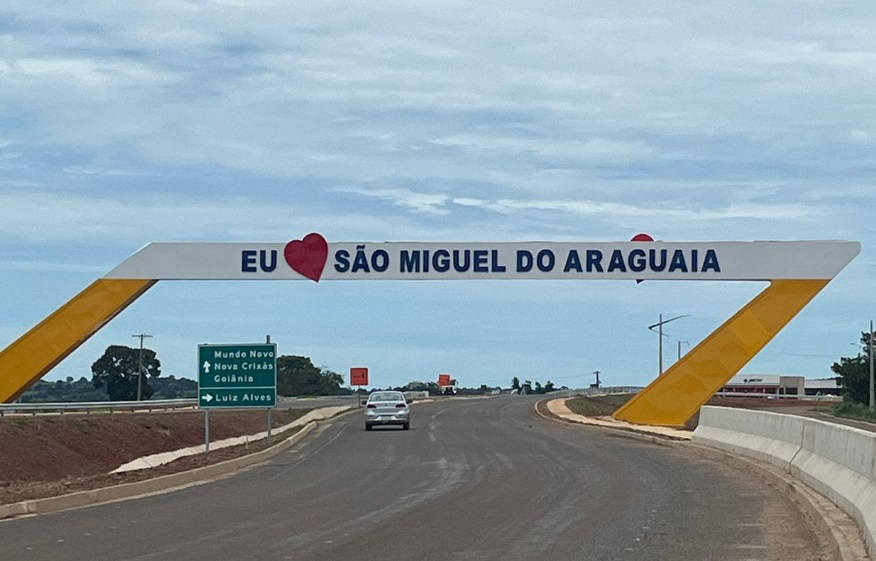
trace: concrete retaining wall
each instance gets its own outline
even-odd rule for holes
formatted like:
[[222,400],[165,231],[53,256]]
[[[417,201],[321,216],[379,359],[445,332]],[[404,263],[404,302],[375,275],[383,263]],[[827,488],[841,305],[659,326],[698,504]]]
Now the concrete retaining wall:
[[693,434],[693,441],[770,463],[782,468],[828,498],[853,517],[863,532],[870,552],[876,551],[876,433],[803,417],[768,412],[709,406],[701,408],[699,425]]
[[727,451],[744,455],[769,463],[788,471],[792,460],[802,445],[805,418],[766,412],[758,412],[741,409],[717,407],[702,407],[699,423],[692,439]]

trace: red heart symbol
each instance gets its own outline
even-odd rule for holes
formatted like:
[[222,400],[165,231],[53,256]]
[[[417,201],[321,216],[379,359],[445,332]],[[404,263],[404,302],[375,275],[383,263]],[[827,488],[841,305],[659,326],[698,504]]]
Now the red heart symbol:
[[317,233],[310,233],[301,240],[293,240],[286,244],[284,251],[284,256],[287,263],[293,270],[310,279],[319,282],[327,261],[328,251],[328,245],[323,236]]

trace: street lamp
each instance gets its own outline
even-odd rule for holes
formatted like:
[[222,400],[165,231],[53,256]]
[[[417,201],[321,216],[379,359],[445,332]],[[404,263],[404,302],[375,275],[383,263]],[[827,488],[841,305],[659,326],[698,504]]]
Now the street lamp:
[[663,321],[663,315],[659,313],[659,319],[658,323],[648,326],[648,329],[653,331],[656,326],[658,328],[659,340],[659,375],[663,375],[663,325],[670,322],[686,317],[690,317],[688,314],[680,315]]
[[681,345],[684,344],[689,346],[689,341],[685,340],[680,340],[676,343],[678,343],[678,351],[677,358],[680,362],[682,356],[681,349]]

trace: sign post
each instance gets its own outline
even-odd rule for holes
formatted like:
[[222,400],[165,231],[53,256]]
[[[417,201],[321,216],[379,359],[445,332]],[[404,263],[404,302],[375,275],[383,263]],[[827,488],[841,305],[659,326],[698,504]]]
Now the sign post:
[[276,344],[270,343],[261,344],[203,344],[198,346],[198,397],[199,407],[205,410],[205,450],[209,452],[209,409],[228,409],[267,408],[269,421],[268,432],[270,436],[270,410],[276,406],[277,369],[276,364],[277,355]]
[[350,386],[358,386],[356,394],[356,398],[357,408],[361,406],[359,392],[361,390],[361,386],[368,386],[368,376],[369,372],[367,367],[352,367],[350,370]]
[[[271,443],[272,429],[272,409],[267,407],[267,444],[269,447]],[[266,344],[271,344],[271,336],[266,334]],[[276,371],[276,361],[275,363],[275,373]],[[276,351],[275,353],[275,360],[276,358]]]

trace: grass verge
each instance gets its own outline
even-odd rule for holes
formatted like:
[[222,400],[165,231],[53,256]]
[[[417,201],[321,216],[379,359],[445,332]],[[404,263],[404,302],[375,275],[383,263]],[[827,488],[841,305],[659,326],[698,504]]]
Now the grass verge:
[[567,407],[574,413],[586,416],[608,416],[612,414],[620,407],[633,397],[633,394],[625,394],[623,395],[615,395],[588,397],[576,397],[566,402]]
[[863,404],[854,402],[843,402],[834,406],[832,410],[832,414],[838,417],[840,417],[876,423],[876,412],[870,410],[869,407]]
[[[580,415],[592,417],[606,416],[610,416],[618,409],[633,397],[633,394],[625,394],[621,395],[614,395],[590,397],[580,396],[567,401],[566,405],[572,412]],[[697,412],[681,428],[685,430],[693,431],[696,427],[698,423],[699,413]]]

